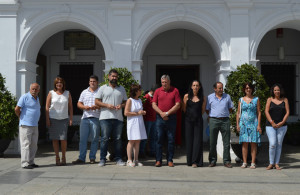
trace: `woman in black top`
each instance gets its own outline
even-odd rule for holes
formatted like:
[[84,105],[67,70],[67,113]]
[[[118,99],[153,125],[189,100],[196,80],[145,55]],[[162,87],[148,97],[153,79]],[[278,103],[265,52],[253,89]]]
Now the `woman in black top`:
[[202,115],[205,110],[206,100],[203,94],[203,89],[201,83],[196,80],[192,82],[187,95],[186,93],[183,100],[183,110],[185,113],[185,135],[186,141],[187,161],[187,165],[194,168],[203,166],[203,122]]
[[265,111],[266,116],[267,120],[266,125],[266,131],[268,136],[269,142],[269,155],[270,165],[265,169],[270,170],[276,168],[277,170],[281,170],[279,163],[282,148],[282,144],[284,136],[287,130],[286,122],[289,115],[289,106],[287,98],[284,97],[284,92],[282,86],[279,84],[274,84],[271,89],[271,97],[267,101]]

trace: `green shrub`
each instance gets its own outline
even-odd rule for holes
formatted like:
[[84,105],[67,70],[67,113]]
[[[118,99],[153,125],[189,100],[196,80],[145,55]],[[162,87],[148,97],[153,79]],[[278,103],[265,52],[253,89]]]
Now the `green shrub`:
[[265,129],[266,116],[265,118],[265,112],[264,112],[267,99],[269,96],[269,88],[263,76],[263,75],[260,74],[258,69],[254,66],[250,64],[244,64],[240,66],[238,66],[236,71],[232,71],[227,77],[227,81],[226,86],[224,91],[231,96],[232,102],[233,100],[234,106],[233,112],[230,116],[231,126],[231,130],[236,133],[237,133],[236,128],[236,116],[238,105],[239,98],[244,96],[243,87],[244,83],[249,82],[253,84],[254,84],[255,88],[254,96],[255,96],[259,97],[260,101],[262,118],[261,116],[261,126],[263,133]]
[[5,86],[5,78],[1,76],[3,75],[0,73],[0,124],[0,138],[10,139],[13,140],[18,134],[18,126],[19,120],[15,113],[14,109],[17,103],[16,98],[9,92]]

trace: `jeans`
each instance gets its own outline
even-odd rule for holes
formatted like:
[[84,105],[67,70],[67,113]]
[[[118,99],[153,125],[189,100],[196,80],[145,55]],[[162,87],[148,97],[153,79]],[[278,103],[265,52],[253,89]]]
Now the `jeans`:
[[[147,135],[150,148],[150,154],[154,155],[156,150],[156,139],[157,135],[155,127],[155,121],[145,121],[145,126]],[[140,144],[140,154],[145,154],[145,151],[147,140],[142,140]]]
[[165,135],[167,135],[168,140],[168,144],[167,161],[169,162],[173,162],[174,150],[175,141],[176,125],[176,114],[175,114],[168,116],[169,118],[168,120],[164,120],[159,116],[161,115],[157,115],[156,126],[157,135],[156,150],[156,161],[158,161],[162,162],[162,147]]
[[[286,132],[287,130],[287,126],[283,126],[277,129],[275,129],[271,126],[266,126],[266,130],[269,141],[269,158],[270,164],[274,165],[274,164],[278,164],[280,159],[282,147],[282,143]],[[275,160],[275,163],[274,162]]]
[[89,159],[91,159],[95,160],[99,142],[100,126],[99,119],[97,118],[85,118],[81,120],[80,129],[80,136],[79,149],[80,153],[79,158],[80,160],[85,161],[86,157],[87,149],[87,143],[89,138],[91,138],[91,144],[90,148]]
[[108,147],[108,141],[110,137],[114,140],[115,154],[115,160],[117,161],[122,159],[122,136],[121,138],[123,127],[123,121],[120,121],[116,119],[103,119],[105,120],[100,120],[101,133],[100,152],[100,160],[106,160],[107,151]]
[[221,132],[223,143],[223,149],[224,147],[223,156],[223,162],[224,164],[229,163],[231,162],[230,151],[230,122],[229,118],[221,119],[211,118],[209,119],[210,135],[210,144],[209,159],[209,163],[214,163],[214,165],[217,161],[217,152],[216,148],[219,131]]

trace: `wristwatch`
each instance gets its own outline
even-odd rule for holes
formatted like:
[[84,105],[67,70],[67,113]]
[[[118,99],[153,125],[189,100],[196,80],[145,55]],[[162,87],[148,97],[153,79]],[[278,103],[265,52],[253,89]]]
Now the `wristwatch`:
[[168,116],[168,112],[166,112],[166,116]]

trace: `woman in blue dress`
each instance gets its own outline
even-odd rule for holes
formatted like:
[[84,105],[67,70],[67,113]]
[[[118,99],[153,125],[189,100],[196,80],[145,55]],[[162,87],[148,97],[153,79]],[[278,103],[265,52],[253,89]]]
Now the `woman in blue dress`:
[[257,144],[260,143],[260,134],[262,133],[261,128],[261,119],[260,102],[258,97],[253,97],[254,90],[254,86],[250,83],[245,83],[243,87],[243,91],[245,95],[244,97],[240,98],[238,108],[238,112],[236,116],[237,130],[240,133],[239,142],[242,143],[243,164],[242,164],[241,168],[246,168],[247,166],[248,144],[251,143],[251,154],[252,160],[250,168],[255,169],[256,165],[255,163],[257,151]]

